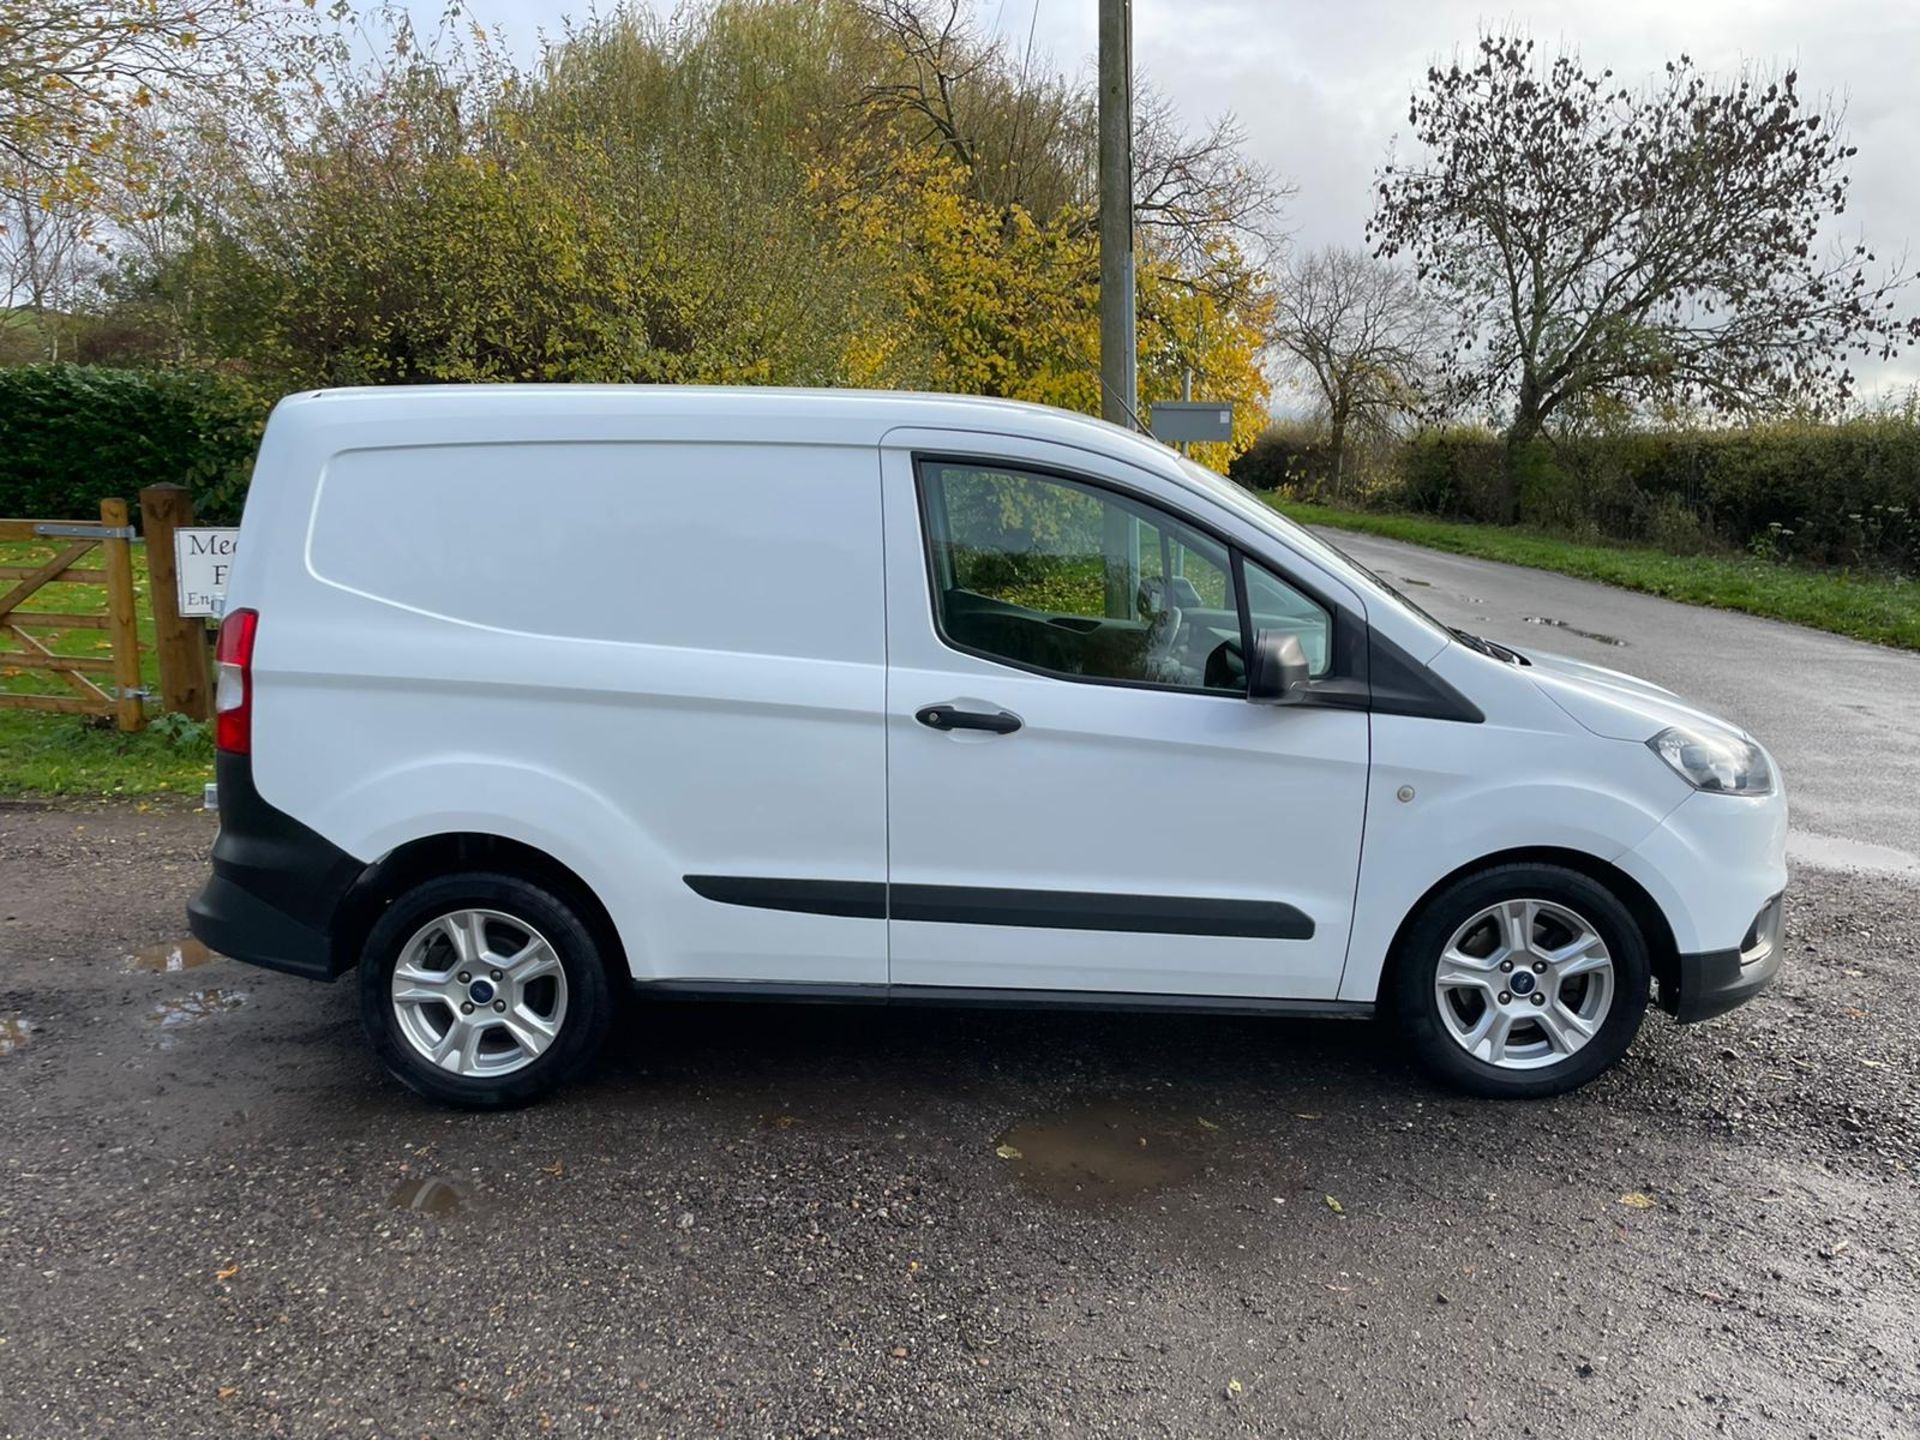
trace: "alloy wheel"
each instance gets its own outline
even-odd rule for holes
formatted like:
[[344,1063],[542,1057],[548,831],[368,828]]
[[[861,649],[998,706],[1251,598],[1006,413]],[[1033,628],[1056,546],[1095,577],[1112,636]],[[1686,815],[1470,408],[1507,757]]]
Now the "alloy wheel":
[[1553,1065],[1580,1051],[1599,1033],[1612,1006],[1616,987],[1613,961],[1603,938],[1591,922],[1567,906],[1541,899],[1516,898],[1485,907],[1458,926],[1442,952],[1435,972],[1434,989],[1440,1019],[1449,1036],[1470,1056],[1501,1069],[1526,1070]]
[[522,1069],[544,1055],[557,1038],[567,1015],[568,990],[565,972],[551,943],[528,923],[498,910],[462,909],[439,916],[419,928],[403,948],[390,980],[391,1002],[399,1030],[413,1050],[435,1067],[465,1077],[497,1077]]

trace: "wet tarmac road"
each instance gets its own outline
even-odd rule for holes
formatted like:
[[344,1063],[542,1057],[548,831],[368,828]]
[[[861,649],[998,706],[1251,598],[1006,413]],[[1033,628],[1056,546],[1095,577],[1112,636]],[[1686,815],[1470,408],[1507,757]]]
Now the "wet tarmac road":
[[1654,1020],[1621,1071],[1561,1102],[1497,1106],[1436,1093],[1409,1073],[1389,1039],[1366,1023],[711,1005],[637,1011],[592,1079],[554,1103],[503,1116],[430,1108],[373,1069],[348,992],[170,952],[212,828],[203,815],[84,812],[0,811],[0,1023],[0,1266],[0,1435],[1339,1436],[1908,1436],[1920,1434],[1920,1053],[1913,971],[1920,948],[1920,888],[1886,876],[1802,873],[1791,898],[1783,980],[1746,1011],[1683,1032]]
[[1669,688],[1750,729],[1776,756],[1787,779],[1798,858],[1842,857],[1920,872],[1920,654],[1871,645],[1795,626],[1682,604],[1546,572],[1456,556],[1351,533],[1328,531],[1325,538],[1381,574],[1439,619],[1525,651],[1544,650],[1636,674]]

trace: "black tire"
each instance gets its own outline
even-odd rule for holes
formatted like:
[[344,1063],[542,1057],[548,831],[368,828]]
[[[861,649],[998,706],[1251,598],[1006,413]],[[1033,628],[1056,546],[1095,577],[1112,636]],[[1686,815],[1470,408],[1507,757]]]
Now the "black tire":
[[[1431,899],[1404,933],[1395,961],[1388,1000],[1397,1025],[1423,1070],[1446,1086],[1489,1098],[1542,1098],[1578,1088],[1619,1062],[1637,1034],[1649,1003],[1650,959],[1645,938],[1629,910],[1604,885],[1578,871],[1547,864],[1505,864],[1462,878]],[[1517,899],[1541,899],[1564,907],[1587,921],[1605,944],[1613,964],[1614,988],[1611,1003],[1597,1033],[1564,1059],[1532,1069],[1505,1069],[1469,1053],[1444,1024],[1434,983],[1442,953],[1457,929],[1486,907]]]
[[[363,1028],[382,1063],[401,1082],[429,1099],[465,1108],[494,1109],[523,1105],[568,1081],[595,1057],[609,1028],[614,1006],[603,956],[577,906],[564,896],[524,879],[502,873],[472,872],[447,875],[423,883],[394,900],[371,930],[359,966],[359,995]],[[549,943],[564,975],[567,999],[558,1031],[544,1051],[520,1068],[499,1075],[467,1076],[437,1067],[403,1033],[391,994],[392,976],[411,938],[437,917],[462,910],[496,911],[537,932]]]

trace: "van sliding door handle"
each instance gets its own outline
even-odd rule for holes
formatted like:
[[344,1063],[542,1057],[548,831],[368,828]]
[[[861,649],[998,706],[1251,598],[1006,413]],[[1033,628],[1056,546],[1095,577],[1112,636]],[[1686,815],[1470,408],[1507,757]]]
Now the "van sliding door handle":
[[998,734],[1010,734],[1021,728],[1022,720],[1007,711],[987,712],[963,710],[949,704],[936,704],[923,707],[915,713],[916,721],[933,729],[945,732],[964,729],[985,731]]

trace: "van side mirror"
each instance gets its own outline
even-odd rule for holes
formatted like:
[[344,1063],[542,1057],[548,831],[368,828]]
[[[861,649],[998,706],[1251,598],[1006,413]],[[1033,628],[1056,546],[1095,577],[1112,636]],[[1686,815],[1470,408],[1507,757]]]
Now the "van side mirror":
[[1252,703],[1277,705],[1297,703],[1304,695],[1310,683],[1310,667],[1298,636],[1289,632],[1262,630],[1255,634],[1253,652],[1247,668],[1247,699]]

